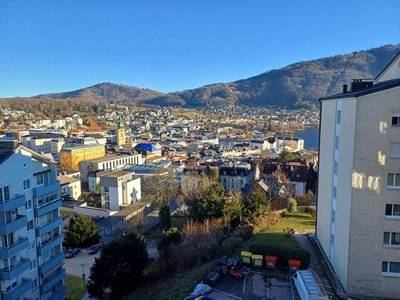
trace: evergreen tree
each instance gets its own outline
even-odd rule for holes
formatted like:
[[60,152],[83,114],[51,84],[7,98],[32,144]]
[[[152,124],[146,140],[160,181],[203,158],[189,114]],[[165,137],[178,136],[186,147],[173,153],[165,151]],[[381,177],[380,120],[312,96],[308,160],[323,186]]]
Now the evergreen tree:
[[99,226],[90,218],[83,215],[77,216],[71,216],[69,224],[68,231],[65,236],[65,243],[70,247],[75,247],[80,246],[82,247],[89,246],[92,244],[98,243],[100,236],[99,234],[100,230]]
[[100,255],[95,261],[90,270],[90,274],[87,286],[87,290],[91,298],[102,300],[121,299],[131,292],[141,284],[143,273],[149,262],[149,258],[144,237],[140,235],[132,233],[128,234],[112,241],[103,247]]
[[167,200],[163,200],[160,207],[159,214],[160,225],[162,229],[168,230],[171,226],[170,204],[171,203]]

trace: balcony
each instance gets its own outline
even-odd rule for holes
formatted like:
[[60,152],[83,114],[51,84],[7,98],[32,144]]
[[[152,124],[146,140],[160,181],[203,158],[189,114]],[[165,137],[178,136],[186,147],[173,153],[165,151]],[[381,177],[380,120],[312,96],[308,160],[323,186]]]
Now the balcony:
[[14,197],[6,201],[0,202],[0,212],[6,212],[11,210],[16,209],[21,206],[24,206],[26,202],[26,198],[25,195],[21,194],[15,194]]
[[57,283],[65,278],[66,273],[65,269],[61,268],[58,272],[53,275],[46,278],[41,286],[41,294],[45,294]]
[[28,248],[29,246],[29,241],[27,237],[19,237],[17,241],[12,245],[8,247],[0,247],[0,257],[4,258],[8,258],[13,256],[20,252],[21,251]]
[[28,278],[22,278],[22,283],[16,286],[15,288],[8,292],[1,292],[1,299],[6,300],[16,300],[23,296],[26,292],[30,291],[32,287],[32,280]]
[[65,286],[64,285],[61,289],[54,293],[48,298],[46,299],[49,300],[55,300],[64,299],[66,295],[67,291],[67,287]]
[[22,283],[18,285],[10,291],[8,292],[1,292],[1,299],[6,300],[16,300],[20,298],[27,292],[31,290],[32,286],[32,279],[26,278],[22,278]]
[[17,265],[0,269],[0,279],[5,280],[9,280],[16,277],[16,276],[20,274],[24,271],[30,268],[30,262],[29,258],[21,258],[21,260]]
[[43,203],[35,207],[35,213],[37,216],[41,216],[52,211],[61,207],[61,198],[57,198],[44,203]]
[[56,246],[61,244],[64,240],[64,236],[60,234],[56,237],[52,239],[47,241],[43,241],[38,249],[38,254],[41,255],[42,255],[52,249]]
[[37,227],[36,229],[38,237],[39,236],[41,236],[50,231],[62,225],[62,221],[63,223],[62,217],[59,217],[54,220],[42,225],[42,224]]
[[60,187],[60,185],[59,181],[56,181],[56,182],[46,185],[41,186],[34,188],[33,189],[33,196],[36,197],[40,197],[55,191],[59,191]]
[[4,219],[1,225],[0,223],[0,234],[2,235],[6,235],[15,231],[22,228],[26,227],[27,223],[27,217],[23,215],[17,215],[16,219],[11,221],[8,223],[4,224]]
[[64,253],[62,250],[60,253],[55,256],[54,256],[40,266],[39,269],[40,275],[44,275],[46,273],[50,271],[58,265],[61,264],[60,267],[63,263],[64,257]]

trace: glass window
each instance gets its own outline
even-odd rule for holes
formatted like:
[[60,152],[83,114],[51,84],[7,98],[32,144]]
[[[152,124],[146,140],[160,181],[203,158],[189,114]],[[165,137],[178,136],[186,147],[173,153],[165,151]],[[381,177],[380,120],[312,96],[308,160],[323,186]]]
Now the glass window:
[[400,187],[400,173],[389,173],[387,177],[387,186],[390,187]]
[[392,273],[400,273],[400,263],[398,262],[390,262],[389,267],[389,272]]
[[388,270],[388,262],[387,261],[383,261],[382,264],[382,272],[387,272]]
[[0,188],[0,200],[1,202],[10,200],[10,188],[9,186],[5,186],[5,187]]
[[392,232],[391,235],[391,244],[394,245],[400,245],[400,233],[398,233]]
[[384,245],[388,245],[390,240],[390,233],[388,232],[384,232],[383,243]]
[[26,190],[30,189],[30,180],[28,179],[29,180],[24,180],[23,183],[23,189]]
[[340,124],[341,120],[341,112],[339,109],[337,112],[336,119],[336,123],[339,124]]
[[37,185],[41,185],[44,184],[43,175],[44,174],[38,174],[34,177],[36,177]]

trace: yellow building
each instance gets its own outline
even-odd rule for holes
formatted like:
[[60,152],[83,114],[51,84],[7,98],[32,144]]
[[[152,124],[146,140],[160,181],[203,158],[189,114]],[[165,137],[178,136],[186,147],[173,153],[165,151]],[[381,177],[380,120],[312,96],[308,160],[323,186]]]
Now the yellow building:
[[60,162],[61,166],[65,169],[74,170],[79,170],[79,162],[92,159],[100,158],[105,156],[105,145],[84,145],[75,147],[65,148],[60,151]]

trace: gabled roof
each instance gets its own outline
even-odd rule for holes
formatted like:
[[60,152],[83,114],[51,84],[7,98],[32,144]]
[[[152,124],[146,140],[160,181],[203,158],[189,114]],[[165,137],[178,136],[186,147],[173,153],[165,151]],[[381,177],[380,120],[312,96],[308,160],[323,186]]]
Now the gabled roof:
[[[375,81],[376,83],[380,81],[380,80],[390,68],[391,68],[398,60],[400,64],[400,51],[393,57],[393,58],[383,69],[375,78]],[[400,65],[398,66],[400,69]]]
[[26,147],[21,144],[19,144],[13,148],[0,148],[0,165],[3,163],[10,157],[21,149],[28,152],[32,154],[32,157],[34,157],[38,159],[43,160],[49,163],[57,164],[58,163],[54,160],[43,154],[41,154],[30,149]]

